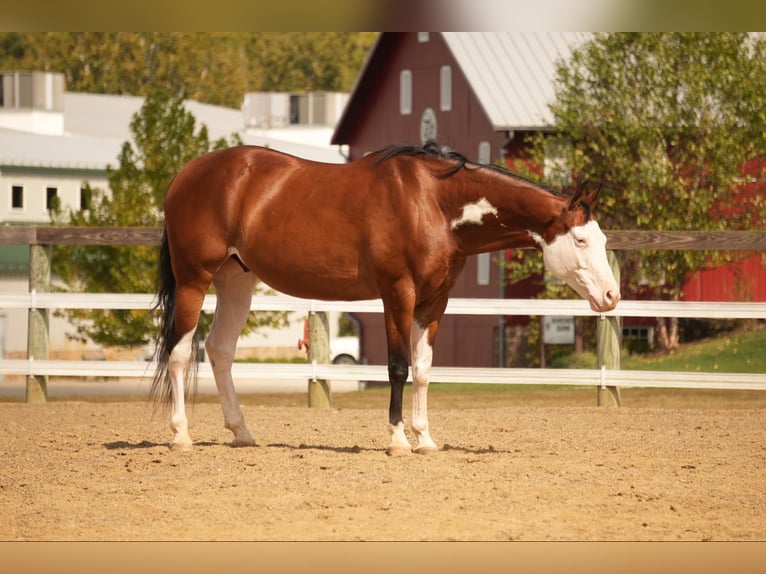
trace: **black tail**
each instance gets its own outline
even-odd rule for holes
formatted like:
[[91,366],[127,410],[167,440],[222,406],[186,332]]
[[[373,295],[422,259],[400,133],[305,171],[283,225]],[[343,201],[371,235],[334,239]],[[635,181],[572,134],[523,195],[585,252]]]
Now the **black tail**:
[[[159,264],[158,281],[158,295],[152,310],[160,310],[159,330],[155,339],[155,346],[154,359],[157,364],[150,391],[150,396],[157,402],[167,405],[172,402],[171,380],[168,369],[170,354],[179,340],[175,328],[175,297],[176,281],[172,270],[170,254],[166,228],[162,235]],[[196,333],[192,345],[191,363],[186,373],[185,389],[187,393],[196,391],[197,373],[198,364],[197,359],[199,342]]]

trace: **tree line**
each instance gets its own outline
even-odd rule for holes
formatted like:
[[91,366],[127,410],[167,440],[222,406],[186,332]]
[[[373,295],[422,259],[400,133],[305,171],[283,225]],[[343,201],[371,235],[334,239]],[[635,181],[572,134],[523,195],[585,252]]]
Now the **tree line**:
[[0,32],[0,70],[58,71],[64,74],[68,91],[120,95],[146,96],[152,88],[162,87],[168,94],[220,106],[239,108],[246,91],[350,91],[376,35],[369,32],[299,32],[279,33],[265,32],[243,33],[209,32],[197,33],[137,32],[58,32],[32,33]]

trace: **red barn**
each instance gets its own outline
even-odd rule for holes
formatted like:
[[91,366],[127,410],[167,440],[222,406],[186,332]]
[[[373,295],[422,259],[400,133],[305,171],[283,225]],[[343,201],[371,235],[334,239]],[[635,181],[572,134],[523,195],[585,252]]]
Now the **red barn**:
[[[522,153],[524,132],[543,130],[550,121],[546,105],[553,97],[552,80],[557,59],[568,57],[572,48],[586,40],[589,35],[577,33],[382,33],[378,38],[358,79],[332,139],[332,144],[349,145],[349,159],[353,160],[391,144],[421,144],[430,139],[483,163],[489,163]],[[448,315],[443,319],[433,364],[444,366],[497,366],[504,345],[500,327],[505,322],[503,317],[457,317]],[[470,257],[464,272],[452,291],[452,297],[498,298],[528,296],[529,290],[518,291],[502,286],[500,264],[504,254],[500,252]],[[371,364],[385,364],[387,360],[382,315],[359,314],[362,327],[362,358]]]
[[[761,253],[755,253],[743,260],[697,272],[691,276],[683,289],[682,299],[692,301],[737,301],[766,302],[766,266]],[[715,207],[712,215],[728,221],[738,222],[748,216],[754,218],[752,222],[757,227],[763,227],[764,222],[758,220],[759,214],[753,207],[758,201],[763,202],[766,197],[766,159],[755,159],[746,163],[742,170],[743,183],[739,186],[739,191],[724,204]]]

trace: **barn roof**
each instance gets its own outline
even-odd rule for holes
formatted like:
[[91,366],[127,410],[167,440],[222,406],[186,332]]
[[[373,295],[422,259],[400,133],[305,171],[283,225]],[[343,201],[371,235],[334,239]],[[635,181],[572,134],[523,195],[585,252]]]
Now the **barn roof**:
[[0,128],[0,165],[4,168],[12,167],[81,170],[103,172],[108,164],[116,164],[121,145],[119,139],[68,134],[64,135],[43,134]]
[[492,124],[496,130],[539,129],[550,126],[553,120],[547,105],[553,101],[555,73],[557,63],[568,59],[573,49],[586,42],[591,34],[576,32],[443,32],[442,36],[467,79]]
[[[572,50],[590,39],[591,33],[571,32],[441,32],[442,36],[493,126],[497,130],[540,130],[550,126],[553,120],[547,105],[553,101],[556,63],[570,57]],[[358,78],[332,139],[332,143],[343,144],[354,114],[361,112],[369,78],[384,67],[380,65],[396,38],[396,33],[382,33],[376,41]]]

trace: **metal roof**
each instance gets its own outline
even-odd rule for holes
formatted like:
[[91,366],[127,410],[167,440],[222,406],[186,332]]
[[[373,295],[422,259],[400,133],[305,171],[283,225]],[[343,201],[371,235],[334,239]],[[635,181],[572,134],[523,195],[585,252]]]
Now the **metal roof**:
[[553,119],[547,106],[555,99],[554,85],[556,65],[560,61],[568,59],[572,51],[593,37],[590,33],[571,32],[442,32],[443,37],[495,129],[538,129],[550,127]]
[[[122,143],[133,140],[129,122],[142,106],[144,98],[138,97],[64,92],[63,133],[53,134],[0,127],[0,167],[105,171],[108,165],[117,166]],[[317,143],[317,136],[301,138],[300,128],[296,128],[290,138],[266,132],[254,134],[244,131],[243,111],[185,100],[185,108],[195,116],[197,130],[204,123],[211,141],[222,137],[229,139],[236,132],[245,144],[260,145],[309,159],[337,163],[346,161],[336,147],[330,145],[331,129],[325,128],[327,144]]]
[[[136,96],[112,95],[64,92],[64,130],[70,134],[86,134],[91,136],[112,137],[125,141],[129,134],[129,125],[134,115],[140,111],[145,98]],[[228,138],[232,133],[241,131],[244,126],[242,110],[205,104],[192,100],[184,100],[184,108],[195,117],[197,130],[203,122],[207,127],[209,138],[213,140],[223,137]]]
[[7,167],[39,168],[105,171],[107,164],[117,165],[122,142],[115,138],[103,138],[79,135],[61,135],[39,134],[29,132],[0,128],[0,166]]

